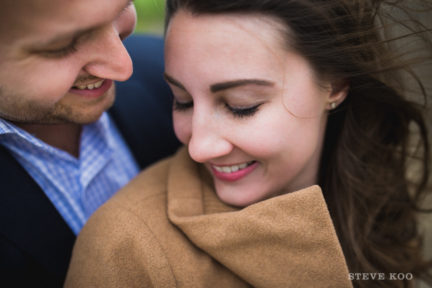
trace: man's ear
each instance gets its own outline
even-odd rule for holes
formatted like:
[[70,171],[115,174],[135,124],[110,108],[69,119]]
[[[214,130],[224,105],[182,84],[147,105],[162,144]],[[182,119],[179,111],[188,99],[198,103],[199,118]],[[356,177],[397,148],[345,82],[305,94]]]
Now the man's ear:
[[349,90],[349,82],[345,80],[341,80],[337,81],[333,81],[331,84],[331,90],[327,100],[327,108],[328,110],[332,110],[334,109],[344,101],[348,94]]

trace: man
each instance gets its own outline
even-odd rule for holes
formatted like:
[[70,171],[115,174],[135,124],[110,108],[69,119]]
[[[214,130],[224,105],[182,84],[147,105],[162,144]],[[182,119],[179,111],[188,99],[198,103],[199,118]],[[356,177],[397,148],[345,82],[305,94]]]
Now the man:
[[170,120],[169,92],[162,82],[162,42],[148,38],[133,38],[128,44],[133,54],[138,52],[135,64],[136,72],[129,82],[118,87],[116,103],[110,113],[104,112],[113,105],[115,99],[114,82],[127,80],[132,75],[132,61],[122,42],[134,29],[136,18],[135,8],[131,0],[2,0],[0,6],[0,233],[0,287],[60,287],[63,282],[75,238],[90,215],[114,193],[138,173],[139,169],[173,152],[178,145],[173,135]]

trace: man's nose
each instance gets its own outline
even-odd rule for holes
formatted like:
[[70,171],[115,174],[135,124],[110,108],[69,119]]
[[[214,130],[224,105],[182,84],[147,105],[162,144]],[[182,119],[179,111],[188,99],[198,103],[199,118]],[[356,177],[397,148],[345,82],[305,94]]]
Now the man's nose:
[[88,49],[88,53],[91,53],[90,58],[87,65],[85,65],[84,70],[91,75],[101,78],[119,81],[125,81],[132,75],[133,69],[132,61],[127,51],[117,30],[111,25],[103,29],[95,40]]
[[198,114],[193,116],[191,137],[188,146],[190,156],[194,160],[201,163],[207,162],[217,158],[222,157],[230,153],[234,147],[227,137],[225,127],[223,127],[209,115],[200,115]]

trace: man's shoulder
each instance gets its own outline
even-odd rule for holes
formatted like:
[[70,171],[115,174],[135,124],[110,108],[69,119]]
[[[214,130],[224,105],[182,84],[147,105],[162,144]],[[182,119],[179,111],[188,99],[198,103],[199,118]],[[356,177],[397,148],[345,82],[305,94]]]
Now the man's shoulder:
[[46,287],[59,286],[63,281],[69,261],[75,236],[38,185],[23,168],[4,147],[0,145],[0,179],[2,187],[0,191],[0,254],[3,258],[0,262],[0,276],[3,280],[13,278],[20,275],[32,275],[39,270],[35,278],[27,279],[23,278],[15,279],[15,284],[31,282],[58,283],[53,285],[46,284]]
[[[166,185],[171,160],[168,158],[153,165],[142,172],[94,213],[81,231],[74,249],[65,287],[84,287],[96,282],[103,286],[109,283],[115,286],[123,286],[126,280],[113,277],[118,271],[125,275],[133,275],[133,277],[127,276],[131,286],[146,287],[153,281],[160,281],[167,279],[174,284],[168,287],[174,287],[175,283],[169,261],[167,257],[164,244],[168,242],[172,245],[178,245],[179,231],[172,226],[168,219],[166,209]],[[149,275],[157,275],[157,278],[149,278]]]

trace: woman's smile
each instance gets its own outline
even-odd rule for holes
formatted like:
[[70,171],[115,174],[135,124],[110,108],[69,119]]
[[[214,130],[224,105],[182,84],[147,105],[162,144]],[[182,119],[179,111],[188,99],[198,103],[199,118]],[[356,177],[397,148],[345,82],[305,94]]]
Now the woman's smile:
[[259,162],[255,161],[245,162],[240,164],[232,165],[218,165],[210,164],[211,170],[213,175],[219,180],[233,182],[241,179],[248,175],[258,167]]

